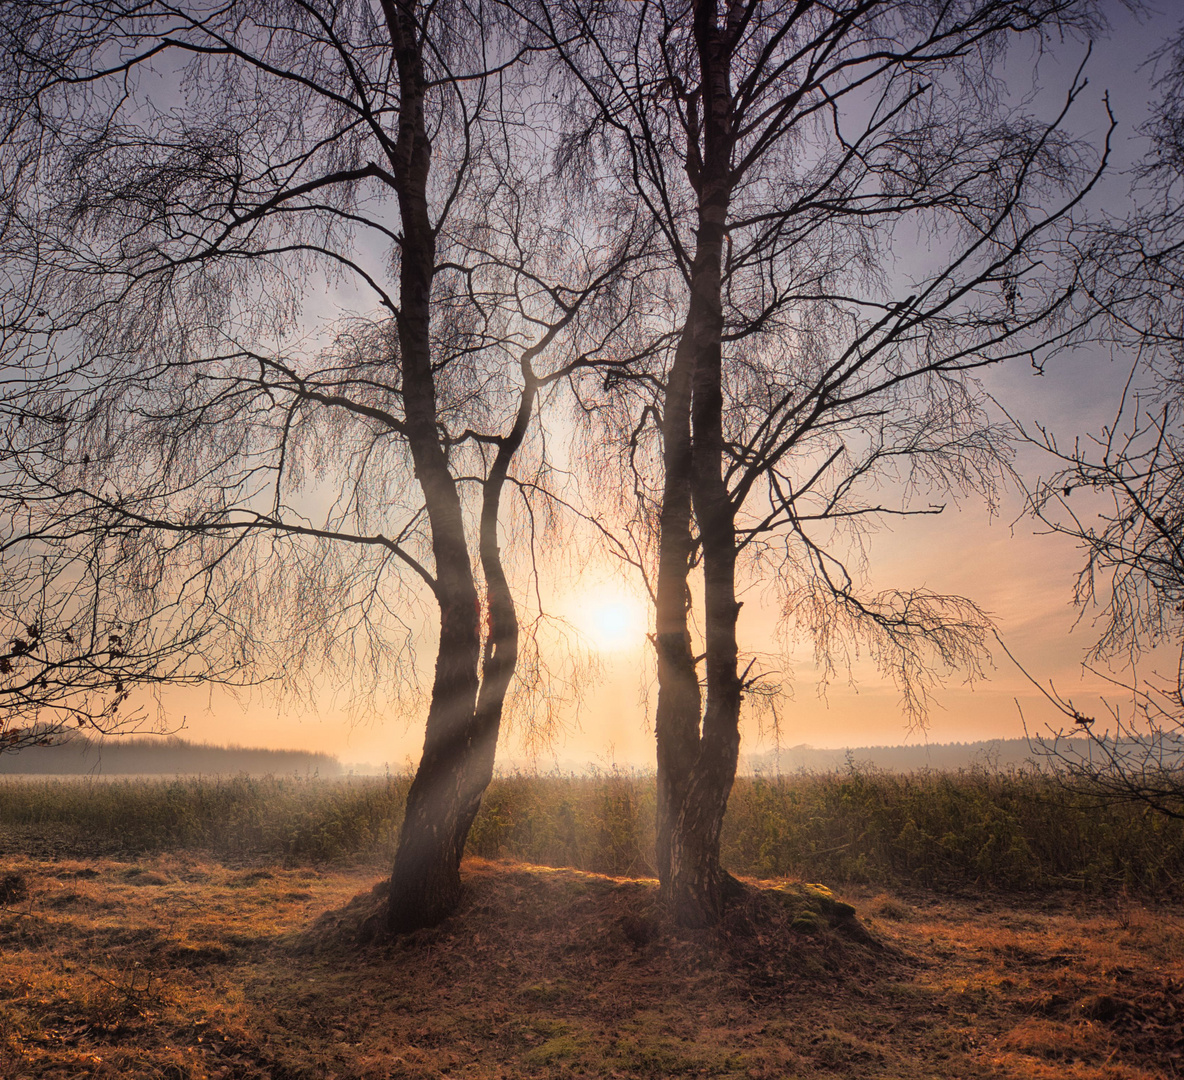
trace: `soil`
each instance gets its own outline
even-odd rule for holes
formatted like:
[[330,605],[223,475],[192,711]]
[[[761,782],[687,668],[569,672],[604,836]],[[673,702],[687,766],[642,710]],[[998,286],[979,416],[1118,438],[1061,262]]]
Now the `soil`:
[[350,1078],[673,1077],[779,1078],[1057,1078],[1153,1080],[1184,1076],[1184,905],[1124,898],[1097,900],[1074,894],[963,896],[847,889],[838,896],[800,883],[752,883],[750,898],[716,931],[682,932],[662,919],[654,882],[509,863],[466,862],[466,900],[457,915],[438,928],[388,940],[376,931],[379,868],[321,869],[226,865],[193,852],[129,860],[43,855],[6,858],[0,900],[0,1077],[346,1079]]

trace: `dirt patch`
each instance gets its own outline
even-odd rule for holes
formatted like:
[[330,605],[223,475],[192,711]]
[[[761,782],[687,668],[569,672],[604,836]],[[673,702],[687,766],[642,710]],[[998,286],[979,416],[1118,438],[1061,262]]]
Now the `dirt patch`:
[[18,902],[27,896],[28,890],[26,878],[22,873],[7,873],[0,876],[0,905],[6,905]]

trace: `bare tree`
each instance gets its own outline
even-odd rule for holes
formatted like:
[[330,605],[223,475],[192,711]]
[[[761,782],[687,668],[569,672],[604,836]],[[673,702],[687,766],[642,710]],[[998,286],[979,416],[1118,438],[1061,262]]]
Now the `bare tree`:
[[[456,906],[463,844],[491,774],[504,704],[519,654],[521,591],[512,587],[499,535],[507,486],[521,494],[542,492],[547,477],[538,403],[577,368],[602,362],[603,347],[628,319],[634,235],[626,228],[607,244],[585,206],[555,204],[548,195],[538,112],[552,105],[531,83],[527,40],[496,9],[466,4],[243,0],[214,8],[184,3],[21,4],[5,6],[6,215],[13,224],[5,256],[18,290],[40,297],[36,307],[14,303],[8,355],[27,367],[42,340],[71,351],[71,373],[52,391],[35,379],[23,410],[61,432],[54,444],[26,424],[13,435],[12,469],[45,500],[48,525],[28,538],[76,550],[80,538],[119,536],[126,558],[114,590],[144,581],[151,595],[180,602],[189,619],[211,612],[224,633],[202,638],[207,653],[241,668],[289,678],[343,662],[376,693],[393,693],[407,675],[419,585],[437,607],[439,634],[422,757],[411,789],[391,882],[389,924],[397,930],[437,922]],[[327,283],[340,297],[319,326],[309,314],[311,292]],[[529,529],[512,538],[511,560],[530,559]]]
[[[779,584],[786,616],[812,633],[824,658],[844,635],[863,636],[883,667],[897,674],[908,708],[921,709],[931,665],[976,669],[988,624],[971,602],[914,590],[864,596],[834,540],[843,525],[866,528],[884,514],[938,512],[940,506],[918,504],[921,492],[991,490],[1006,451],[1002,433],[986,421],[973,371],[1006,359],[1055,350],[1078,324],[1073,267],[1064,265],[1061,238],[1102,163],[1059,133],[1064,112],[1043,122],[1004,101],[998,68],[1010,42],[1026,38],[1042,48],[1051,35],[1097,26],[1093,4],[851,2],[827,5],[691,0],[681,3],[544,5],[532,17],[565,62],[572,81],[567,153],[573,168],[616,172],[649,212],[667,247],[667,265],[681,292],[665,368],[614,383],[640,404],[625,432],[641,477],[636,484],[657,548],[651,584],[656,606],[659,876],[675,916],[688,925],[713,922],[736,885],[719,864],[719,833],[737,762],[741,697],[757,683],[750,663],[741,671],[736,630],[740,573],[758,568]],[[702,648],[693,634],[691,574],[702,564]],[[900,255],[920,237],[933,249],[901,283]],[[1079,78],[1067,93],[1066,112],[1084,86]]]
[[1181,199],[1184,157],[1184,35],[1177,34],[1151,59],[1160,75],[1160,97],[1143,132],[1151,145],[1133,174],[1128,211],[1091,225],[1078,239],[1085,257],[1089,301],[1099,310],[1094,345],[1121,351],[1131,364],[1111,421],[1098,432],[1061,439],[1048,427],[1014,421],[1018,435],[1047,454],[1053,470],[1029,490],[1028,509],[1050,532],[1075,539],[1085,559],[1075,582],[1074,603],[1098,632],[1084,659],[1087,667],[1113,687],[1105,717],[1083,712],[1053,687],[1028,676],[1070,725],[1035,739],[1035,747],[1076,790],[1105,799],[1142,802],[1171,817],[1184,817],[1184,390],[1180,292],[1183,276],[1184,203]]
[[212,670],[199,645],[210,628],[194,620],[176,619],[178,607],[162,597],[155,605],[112,587],[120,578],[118,543],[93,542],[69,553],[59,544],[41,545],[13,528],[0,542],[0,627],[4,633],[0,654],[0,753],[14,752],[36,745],[48,745],[79,733],[108,735],[141,729],[154,720],[143,705],[128,701],[134,689],[166,682],[173,685],[219,679],[232,682],[235,672]]
[[[30,455],[46,460],[60,453],[65,427],[57,410],[63,401],[62,387],[74,376],[70,364],[44,353],[15,364],[8,350],[0,381],[0,624],[0,754],[58,741],[79,732],[102,735],[168,723],[130,699],[134,688],[209,681],[239,682],[242,674],[204,646],[225,630],[213,609],[191,604],[191,595],[171,597],[160,595],[133,573],[119,518],[93,506],[64,512],[61,498],[30,482],[19,463]],[[9,301],[28,308],[29,295],[7,296],[6,327],[20,319]]]

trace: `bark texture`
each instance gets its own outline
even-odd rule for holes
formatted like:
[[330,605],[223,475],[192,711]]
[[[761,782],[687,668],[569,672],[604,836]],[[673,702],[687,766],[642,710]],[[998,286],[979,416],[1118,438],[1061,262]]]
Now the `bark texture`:
[[656,851],[659,879],[664,884],[669,880],[671,841],[685,793],[686,781],[697,751],[701,695],[688,625],[689,594],[687,581],[692,553],[691,510],[691,401],[696,352],[696,326],[693,318],[687,318],[667,382],[663,419],[664,484],[659,536],[659,566],[656,594],[656,642],[659,686],[655,725],[657,749],[657,776]]
[[[735,882],[719,865],[719,836],[738,758],[741,686],[737,671],[734,508],[723,476],[722,379],[722,271],[732,184],[732,97],[729,82],[733,30],[726,20],[720,25],[715,0],[695,0],[694,31],[700,70],[701,129],[689,132],[686,169],[698,199],[698,229],[687,316],[674,365],[681,379],[669,381],[666,402],[666,497],[675,499],[673,511],[664,502],[660,554],[667,554],[667,526],[674,532],[668,544],[675,551],[685,537],[686,558],[660,560],[658,589],[659,705],[656,729],[658,744],[658,869],[667,903],[681,925],[700,926],[716,922]],[[690,510],[698,524],[704,567],[707,701],[702,711],[697,672],[686,633],[686,578],[691,547]],[[675,665],[674,598],[681,585],[681,652]],[[663,714],[664,676],[673,683]],[[687,397],[681,380],[689,375],[690,393]],[[684,491],[691,493],[690,505],[683,504]],[[663,614],[671,621],[664,637]]]
[[431,295],[435,265],[435,234],[428,211],[427,186],[432,156],[425,120],[426,81],[419,24],[413,2],[382,0],[400,84],[399,133],[391,163],[403,225],[398,330],[407,437],[430,523],[435,564],[435,591],[440,613],[439,645],[422,757],[410,790],[391,880],[388,914],[389,929],[400,932],[438,923],[454,911],[461,895],[460,864],[466,839],[492,773],[503,704],[517,658],[518,622],[496,539],[500,492],[512,457],[522,440],[535,395],[528,386],[512,434],[501,441],[486,487],[480,524],[480,555],[488,593],[489,626],[480,678],[482,605],[468,548],[459,493],[440,433],[430,337]]

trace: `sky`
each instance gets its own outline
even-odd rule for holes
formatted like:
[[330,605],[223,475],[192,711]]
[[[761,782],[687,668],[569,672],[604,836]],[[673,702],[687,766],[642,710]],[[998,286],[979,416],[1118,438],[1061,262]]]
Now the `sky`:
[[[1081,558],[1070,540],[1043,534],[1022,515],[1023,493],[1011,488],[994,513],[973,499],[940,515],[899,520],[870,539],[871,582],[881,587],[921,588],[969,597],[990,614],[1005,642],[1030,672],[1088,712],[1099,711],[1103,681],[1082,669],[1082,656],[1092,641],[1091,614],[1072,607],[1072,584]],[[1057,726],[1058,716],[999,649],[985,679],[968,686],[956,675],[935,691],[926,723],[919,726],[903,714],[898,690],[861,657],[822,692],[810,644],[781,649],[776,613],[758,585],[747,592],[739,629],[742,649],[761,654],[761,663],[787,690],[771,711],[750,709],[744,721],[742,754],[783,746],[838,747],[1011,738]],[[522,719],[507,725],[499,752],[502,763],[554,767],[653,767],[652,721],[657,686],[645,634],[647,613],[638,593],[606,577],[575,579],[553,600],[553,610],[584,634],[596,672],[583,678],[580,702],[564,704],[560,732],[542,748],[529,742]],[[311,701],[277,703],[258,693],[236,700],[220,689],[168,693],[162,701],[168,726],[197,741],[328,751],[344,762],[399,769],[415,765],[422,741],[421,712],[398,716],[353,713],[342,705],[346,688],[326,682]],[[1110,3],[1113,35],[1095,45],[1086,70],[1090,83],[1075,119],[1077,133],[1100,135],[1106,126],[1101,96],[1107,91],[1118,122],[1115,171],[1099,198],[1125,199],[1125,170],[1142,152],[1136,129],[1147,115],[1153,73],[1143,62],[1179,25],[1179,16],[1160,12],[1135,19],[1118,3]],[[1084,351],[1061,357],[1040,377],[1021,365],[988,373],[986,387],[1019,421],[1044,423],[1060,434],[1096,430],[1109,418],[1126,370],[1121,358]],[[1061,98],[1085,52],[1075,43],[1053,64],[1042,61],[1041,82],[1050,103]],[[1015,55],[1010,64],[1020,88],[1031,84],[1031,60]],[[1029,453],[1020,461],[1030,478],[1050,467]]]

